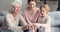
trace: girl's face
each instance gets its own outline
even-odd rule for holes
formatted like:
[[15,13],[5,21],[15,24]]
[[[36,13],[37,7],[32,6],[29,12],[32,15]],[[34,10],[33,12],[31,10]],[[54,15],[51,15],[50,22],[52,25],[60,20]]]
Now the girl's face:
[[33,1],[31,1],[30,3],[29,1],[28,7],[30,8],[34,8],[36,5],[37,4]]
[[15,4],[17,5],[13,6],[12,11],[13,9],[13,12],[17,14],[18,12],[19,14],[20,8],[21,8],[19,4]]
[[46,10],[43,6],[40,10],[40,16],[45,16],[46,14]]

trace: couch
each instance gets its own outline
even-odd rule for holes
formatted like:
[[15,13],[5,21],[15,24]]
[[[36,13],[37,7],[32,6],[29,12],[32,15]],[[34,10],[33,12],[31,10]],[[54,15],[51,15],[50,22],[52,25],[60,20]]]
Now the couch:
[[[49,12],[48,14],[51,18],[51,32],[60,32],[60,11],[55,11],[53,12]],[[5,28],[7,28],[5,24],[6,23],[5,20],[5,15],[9,12],[7,11],[0,11],[0,32],[9,32],[11,31]],[[1,29],[1,27],[4,27],[4,29]],[[23,12],[19,13],[22,14],[22,13]]]
[[48,14],[51,18],[51,32],[60,32],[60,11],[55,11],[53,12],[49,12]]

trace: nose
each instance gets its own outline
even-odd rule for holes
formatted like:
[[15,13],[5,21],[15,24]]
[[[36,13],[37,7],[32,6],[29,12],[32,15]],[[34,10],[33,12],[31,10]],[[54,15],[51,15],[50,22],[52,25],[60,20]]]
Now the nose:
[[45,12],[40,12],[43,14]]
[[33,5],[30,6],[33,7]]
[[16,10],[19,8],[15,7]]

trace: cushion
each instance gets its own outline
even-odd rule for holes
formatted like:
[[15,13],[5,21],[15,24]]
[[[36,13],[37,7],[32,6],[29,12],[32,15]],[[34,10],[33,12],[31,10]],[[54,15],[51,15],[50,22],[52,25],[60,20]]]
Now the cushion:
[[2,11],[0,12],[1,16],[5,16],[8,12],[9,11]]
[[51,27],[51,32],[60,32],[60,27]]
[[51,18],[51,26],[59,26],[60,24],[60,11],[57,11],[53,12],[49,12],[48,14]]

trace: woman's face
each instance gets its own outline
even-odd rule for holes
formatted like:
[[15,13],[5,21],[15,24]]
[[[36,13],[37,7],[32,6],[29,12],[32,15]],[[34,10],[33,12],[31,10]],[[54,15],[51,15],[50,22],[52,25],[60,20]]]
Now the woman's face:
[[40,14],[41,16],[45,16],[46,14],[46,10],[43,6],[40,10]]
[[34,8],[36,5],[37,4],[33,1],[30,1],[28,5],[29,8]]
[[19,4],[15,4],[17,5],[13,6],[12,11],[13,9],[13,12],[17,14],[18,12],[19,14],[20,8],[21,8]]

